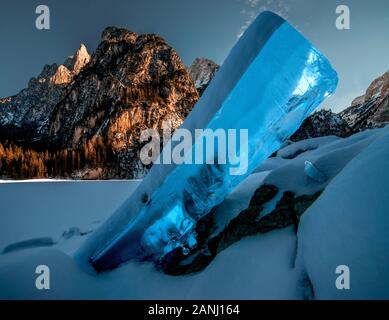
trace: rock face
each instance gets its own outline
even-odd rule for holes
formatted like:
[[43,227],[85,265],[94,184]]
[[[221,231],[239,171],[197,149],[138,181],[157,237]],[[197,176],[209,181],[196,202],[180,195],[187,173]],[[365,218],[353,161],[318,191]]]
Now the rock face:
[[313,138],[331,135],[342,137],[346,137],[350,133],[350,129],[348,123],[338,114],[336,114],[329,110],[319,110],[311,115],[305,120],[300,128],[291,138],[292,141],[298,141]]
[[[142,178],[150,167],[140,163],[139,154],[142,145],[139,141],[141,130],[149,128],[161,130],[163,121],[170,121],[173,130],[181,124],[219,69],[218,65],[209,59],[197,58],[187,70],[173,48],[157,35],[138,35],[123,28],[109,27],[103,31],[100,44],[91,57],[84,44],[61,65],[46,65],[39,76],[30,80],[28,86],[15,96],[0,99],[0,176],[7,178],[58,177],[70,177],[80,179]],[[355,99],[350,107],[338,114],[325,110],[317,111],[307,118],[291,140],[296,141],[317,137],[332,135],[343,137],[371,128],[379,128],[389,123],[389,71],[371,83],[364,95]]]
[[[281,191],[275,185],[265,185],[258,188],[251,199],[249,206],[229,222],[223,230],[215,234],[216,224],[213,213],[200,219],[196,227],[197,239],[198,243],[196,248],[187,255],[184,254],[182,248],[179,248],[165,256],[163,260],[158,263],[157,267],[167,274],[176,275],[188,274],[200,271],[207,267],[217,255],[219,253],[240,240],[245,237],[261,233],[266,233],[276,229],[284,228],[290,225],[294,225],[297,231],[299,221],[301,216],[320,195],[321,191],[311,195],[296,196],[292,191]],[[280,200],[276,203],[275,208],[268,213],[265,213],[266,204],[270,203],[276,197],[279,192],[283,192]]]
[[59,66],[56,64],[46,65],[39,76],[30,80],[27,88],[23,90],[18,94],[9,98],[0,99],[0,142],[6,139],[13,141],[28,142],[34,139],[38,139],[44,124],[48,121],[48,116],[52,113],[55,106],[65,95],[66,88],[89,61],[90,57],[85,46],[82,44],[74,56],[68,58],[65,63]]
[[371,84],[364,95],[357,98],[352,102],[351,106],[338,114],[336,114],[328,110],[321,110],[316,112],[306,119],[301,127],[292,138],[293,141],[302,140],[309,138],[331,135],[335,135],[341,137],[345,137],[355,133],[363,131],[367,129],[379,128],[383,127],[389,123],[389,72],[387,72],[375,80]]
[[338,114],[333,113],[329,110],[321,110],[316,112],[306,119],[301,127],[292,138],[293,141],[303,140],[309,138],[331,135],[335,135],[341,137],[345,137],[355,133],[363,131],[367,129],[379,128],[383,127],[389,123],[389,72],[386,73],[373,81],[366,91],[365,95],[358,97],[352,102],[351,106]]
[[46,66],[39,78],[31,80],[27,89],[23,90],[17,95],[0,101],[0,142],[12,141],[22,147],[55,155],[56,160],[65,157],[65,163],[49,164],[63,167],[59,173],[54,171],[53,175],[71,175],[78,178],[92,174],[94,178],[141,178],[147,169],[138,159],[141,146],[139,139],[141,131],[145,129],[162,129],[162,121],[170,121],[173,130],[180,125],[198,100],[199,96],[194,84],[177,53],[158,35],[138,35],[128,30],[114,27],[104,29],[100,44],[91,58],[83,44],[74,56],[67,59],[63,65]]
[[379,128],[384,126],[389,123],[389,71],[372,82],[363,96],[357,98],[353,101],[351,106],[339,114],[345,119],[353,132],[358,132],[373,128]]
[[154,129],[162,129],[162,121],[170,121],[174,129],[179,127],[198,99],[198,95],[189,76],[176,52],[161,38],[155,35],[137,35],[124,29],[108,28],[103,32],[102,41],[87,67],[76,81],[68,89],[67,95],[61,103],[57,105],[53,112],[48,130],[52,144],[60,148],[76,148],[86,142],[91,136],[101,134],[105,142],[117,157],[119,164],[119,170],[117,174],[121,177],[134,178],[142,177],[144,169],[139,160],[139,153],[141,146],[139,140],[141,131],[149,128]]
[[200,95],[203,93],[213,78],[220,67],[216,63],[211,60],[204,58],[196,58],[188,69],[190,75],[195,83],[196,89],[199,91]]

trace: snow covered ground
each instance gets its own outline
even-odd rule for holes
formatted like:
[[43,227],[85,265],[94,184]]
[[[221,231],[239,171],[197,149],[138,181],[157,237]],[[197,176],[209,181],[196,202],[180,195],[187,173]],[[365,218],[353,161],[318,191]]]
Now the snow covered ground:
[[[81,270],[72,258],[74,252],[87,236],[82,236],[77,232],[70,238],[61,236],[63,232],[76,228],[85,233],[94,229],[115,210],[115,206],[120,205],[140,182],[81,182],[6,184],[0,186],[1,219],[0,228],[0,249],[27,239],[35,239],[36,243],[27,248],[16,246],[15,250],[0,256],[0,299],[186,299],[232,299],[236,298],[259,299],[279,298],[284,299],[300,298],[296,291],[296,276],[292,266],[296,240],[293,230],[289,228],[272,233],[248,238],[220,254],[211,266],[203,272],[192,276],[175,277],[163,275],[149,263],[130,263],[114,271],[97,276],[91,275]],[[230,205],[226,208],[236,212],[247,206],[252,193],[264,178],[264,174],[256,174],[255,183],[245,184],[228,199]],[[35,286],[35,268],[39,265],[46,265],[50,267],[51,289],[46,291],[37,290]],[[54,244],[49,246],[42,244],[40,240],[48,237],[53,239]],[[26,195],[25,201],[21,202],[9,197],[20,197],[21,194]],[[269,278],[268,270],[273,270],[275,278]],[[236,267],[236,261],[240,261],[244,270]],[[237,285],[241,291],[236,291]]]
[[[389,127],[359,133],[347,139],[327,137],[298,142],[282,149],[275,158],[271,158],[229,196],[217,211],[220,228],[247,206],[251,196],[262,183],[274,184],[282,190],[290,190],[298,194],[312,194],[325,188],[324,192],[303,215],[297,235],[292,227],[244,238],[220,253],[204,271],[191,275],[175,277],[162,274],[150,263],[130,262],[113,271],[97,275],[83,271],[73,257],[75,251],[102,222],[134,191],[140,181],[106,182],[81,182],[9,183],[0,184],[0,251],[5,249],[6,253],[0,254],[0,299],[187,299],[301,299],[311,295],[306,293],[312,289],[314,299],[389,298],[389,171]],[[51,290],[37,290],[35,286],[35,267],[42,264],[50,267]],[[338,276],[335,271],[340,264],[350,268],[350,290],[338,290],[334,284]],[[307,160],[327,179],[321,182],[311,177],[304,169]]]

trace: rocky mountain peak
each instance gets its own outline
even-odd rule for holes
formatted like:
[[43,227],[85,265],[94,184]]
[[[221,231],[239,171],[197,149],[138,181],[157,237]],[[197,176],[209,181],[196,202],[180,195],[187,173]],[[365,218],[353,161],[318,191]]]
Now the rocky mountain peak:
[[368,88],[365,95],[365,100],[364,102],[375,97],[379,97],[381,101],[389,94],[389,71],[384,74],[372,82],[372,83]]
[[367,89],[365,94],[353,100],[351,106],[355,106],[360,105],[367,102],[372,99],[377,99],[381,101],[389,94],[389,71],[387,71],[387,72],[373,81]]
[[79,48],[74,55],[69,57],[65,62],[64,65],[67,69],[75,74],[78,74],[90,60],[91,58],[89,54],[85,45],[81,44]]
[[134,43],[138,37],[137,34],[127,29],[111,26],[105,29],[102,33],[101,40],[103,42],[107,42],[114,43],[123,41],[125,42]]
[[57,85],[66,84],[72,81],[73,76],[71,72],[68,68],[63,65],[60,65],[57,69],[55,73],[49,80],[51,84]]
[[292,141],[297,141],[324,136],[333,135],[342,137],[346,137],[349,133],[350,129],[346,121],[338,114],[334,113],[330,110],[321,109],[315,112],[305,119],[302,125],[299,129],[291,138]]
[[195,85],[200,94],[202,94],[213,78],[220,67],[216,63],[209,59],[203,58],[196,58],[188,69],[190,75],[195,83]]
[[39,86],[43,84],[52,85],[64,85],[70,83],[73,79],[89,62],[91,58],[84,44],[81,44],[79,48],[74,55],[67,58],[64,63],[58,66],[56,63],[50,64],[45,65],[42,71],[37,78],[32,78],[29,83],[28,88],[39,90],[43,89],[47,91],[47,87],[39,88]]
[[[62,65],[47,65],[39,77],[31,80],[28,87],[10,99],[0,99],[0,143],[6,143],[10,141],[23,149],[33,150],[37,161],[33,164],[29,162],[24,164],[24,168],[42,163],[31,176],[71,176],[81,178],[140,178],[149,169],[140,162],[139,153],[142,145],[139,138],[142,130],[150,128],[161,129],[163,121],[171,122],[172,130],[180,126],[198,99],[199,95],[190,76],[178,54],[162,37],[153,34],[139,35],[123,28],[109,27],[102,32],[102,40],[94,53],[90,56],[85,46],[81,45],[75,54],[67,59]],[[16,173],[25,177],[19,168]]]
[[365,129],[382,127],[389,123],[389,71],[373,81],[366,91],[364,95],[357,98],[352,102],[351,106],[340,113],[340,114],[346,121],[352,130],[352,132],[357,132],[365,130]]

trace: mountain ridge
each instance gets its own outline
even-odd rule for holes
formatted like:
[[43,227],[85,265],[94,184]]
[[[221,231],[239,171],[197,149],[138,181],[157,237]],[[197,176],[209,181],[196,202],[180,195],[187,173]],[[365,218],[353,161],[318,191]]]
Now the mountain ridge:
[[[148,168],[139,161],[140,147],[139,137],[142,129],[153,128],[161,131],[163,121],[170,121],[173,129],[178,128],[199,98],[198,93],[182,61],[174,49],[159,35],[138,35],[124,28],[108,27],[103,31],[100,44],[90,57],[83,44],[73,57],[67,59],[63,65],[46,65],[39,76],[30,80],[28,87],[15,96],[3,100],[0,109],[0,143],[6,144],[2,153],[3,163],[3,175],[16,170],[17,174],[10,174],[12,178],[51,177],[94,178],[142,178]],[[21,167],[34,165],[39,172],[25,174]],[[34,158],[34,163],[28,162],[22,154],[30,150]]]
[[[68,57],[62,64],[45,65],[41,73],[30,80],[27,87],[14,96],[0,98],[0,175],[4,178],[67,178],[80,179],[143,178],[150,166],[144,166],[138,158],[142,145],[139,141],[141,131],[150,128],[161,130],[163,121],[170,121],[173,130],[180,126],[219,69],[216,63],[206,58],[196,58],[187,69],[175,50],[161,37],[155,34],[139,35],[127,29],[109,26],[102,32],[100,44],[91,55],[82,43],[73,56]],[[363,130],[383,127],[389,123],[389,71],[371,83],[363,96],[355,98],[350,107],[337,114],[329,110],[319,110],[310,115],[292,137],[291,142],[331,135],[346,137]]]

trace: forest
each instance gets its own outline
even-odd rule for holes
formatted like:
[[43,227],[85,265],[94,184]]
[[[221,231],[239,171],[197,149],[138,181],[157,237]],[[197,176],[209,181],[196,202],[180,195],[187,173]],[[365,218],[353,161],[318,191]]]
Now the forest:
[[103,165],[114,159],[111,149],[107,147],[101,135],[90,139],[78,148],[67,148],[59,150],[46,150],[38,151],[30,149],[23,149],[23,147],[9,142],[0,143],[0,178],[6,179],[59,178],[70,178],[75,171],[88,167],[93,168]]

